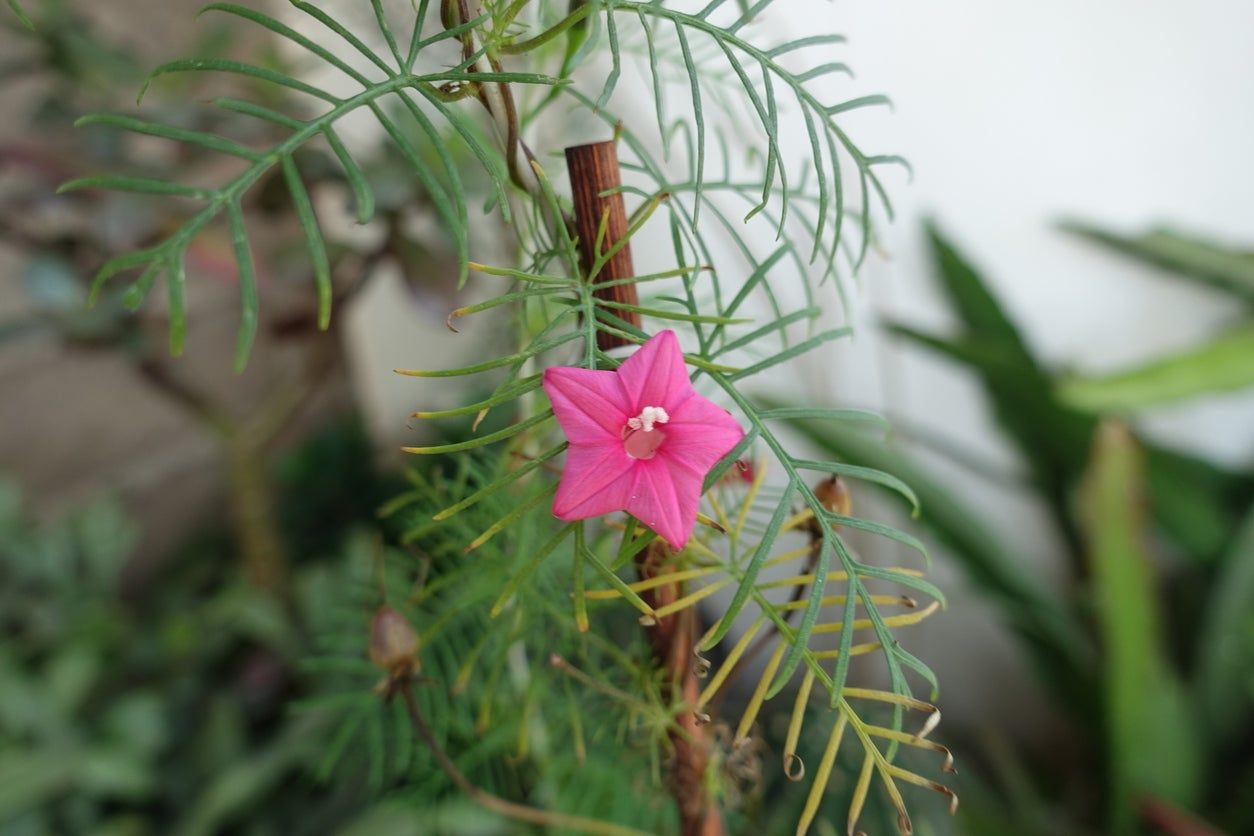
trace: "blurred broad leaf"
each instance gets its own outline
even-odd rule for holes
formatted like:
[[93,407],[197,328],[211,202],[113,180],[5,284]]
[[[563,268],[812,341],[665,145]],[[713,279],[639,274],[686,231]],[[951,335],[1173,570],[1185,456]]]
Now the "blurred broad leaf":
[[1207,564],[1216,560],[1230,544],[1239,521],[1238,510],[1254,499],[1254,479],[1248,474],[1227,470],[1204,460],[1142,441],[1147,472],[1146,477],[1155,522],[1172,540],[1186,559]]
[[74,524],[79,549],[82,555],[83,569],[88,577],[103,588],[113,588],[119,581],[124,568],[139,538],[138,527],[127,515],[120,502],[116,498],[106,497],[96,501],[75,515]]
[[10,747],[0,755],[0,824],[22,812],[35,808],[54,798],[74,782],[77,770],[75,753],[51,749],[25,751],[15,747]]
[[[949,547],[955,560],[1015,629],[1048,686],[1065,701],[1077,725],[1102,743],[1100,762],[1107,775],[1109,832],[1131,832],[1146,799],[1186,809],[1200,801],[1204,767],[1218,776],[1230,767],[1221,754],[1239,746],[1254,697],[1249,661],[1254,657],[1254,622],[1248,607],[1254,596],[1254,477],[1172,450],[1136,441],[1124,426],[1100,424],[1101,413],[1244,384],[1254,349],[1247,326],[1183,357],[1171,358],[1112,380],[1061,383],[1036,359],[977,271],[934,229],[930,231],[939,279],[961,323],[953,335],[932,335],[904,325],[891,326],[896,334],[971,370],[983,386],[1001,428],[1020,453],[1075,557],[1075,594],[1053,597],[1024,573],[1014,547],[981,527],[979,508],[965,507],[943,481],[933,478],[883,442],[828,423],[797,422],[798,429],[839,458],[890,470],[907,481],[921,498],[921,520]],[[1246,255],[1181,246],[1156,249],[1154,259],[1130,244],[1124,250],[1247,298]],[[1176,547],[1172,555],[1194,561],[1173,566],[1179,577],[1162,611],[1144,543],[1152,535],[1151,524]],[[1186,690],[1168,660],[1167,641],[1172,649],[1192,658],[1198,681]],[[1092,622],[1074,613],[1068,601],[1092,601]],[[1190,616],[1201,608],[1202,625]]]
[[1194,397],[1241,389],[1254,384],[1254,325],[1247,325],[1226,333],[1208,344],[1159,359],[1133,369],[1107,376],[1066,378],[1059,384],[1059,396],[1074,408],[1100,413],[1118,413]]
[[280,738],[251,757],[237,761],[207,784],[186,813],[186,817],[178,830],[179,836],[199,836],[221,832],[231,823],[250,809],[262,803],[278,784],[300,771],[301,765],[308,762],[318,742],[318,737],[311,734],[313,724],[307,718],[287,728]]
[[77,767],[77,780],[81,790],[99,798],[137,800],[146,798],[156,785],[158,770],[143,753],[136,752],[122,746],[90,750],[82,758],[74,759]]
[[962,324],[959,340],[932,339],[904,326],[895,329],[897,333],[973,368],[980,376],[992,402],[996,418],[1025,459],[1056,518],[1074,548],[1077,542],[1068,509],[1067,491],[1083,465],[1084,449],[1092,430],[1089,421],[1058,402],[1052,395],[1049,374],[1036,360],[1021,333],[972,264],[932,226],[928,230],[937,276]]
[[75,643],[69,645],[50,660],[45,669],[45,683],[47,694],[51,697],[57,711],[64,715],[70,715],[81,707],[98,680],[103,662],[96,648],[83,643]]
[[[889,325],[894,333],[971,369],[978,376],[993,406],[997,421],[1029,466],[1034,480],[1078,566],[1083,552],[1072,507],[1072,492],[1084,473],[1090,443],[1097,419],[1063,402],[1056,393],[1054,379],[1032,355],[1026,343],[974,267],[934,227],[929,230],[939,278],[951,302],[962,318],[962,332],[954,338],[929,335],[904,325]],[[1155,520],[1187,556],[1203,561],[1215,560],[1231,540],[1240,512],[1254,496],[1254,481],[1247,475],[1233,473],[1192,456],[1146,444],[1147,479]]]
[[166,707],[159,692],[137,690],[123,696],[107,710],[103,718],[105,728],[113,741],[122,742],[135,751],[153,755],[158,754],[169,738],[169,725],[166,715]]
[[1077,221],[1066,221],[1061,226],[1067,231],[1183,277],[1193,279],[1237,296],[1254,305],[1254,253],[1225,247],[1213,242],[1164,229],[1152,230],[1142,235],[1126,236],[1115,233],[1101,227]]
[[1085,531],[1089,548],[1096,620],[1103,647],[1111,827],[1113,832],[1133,832],[1138,801],[1146,796],[1164,799],[1187,807],[1195,801],[1201,782],[1200,740],[1180,682],[1161,653],[1161,626],[1150,562],[1144,546],[1147,534],[1143,496],[1145,489],[1142,457],[1132,436],[1122,424],[1104,423],[1096,434],[1086,493]]
[[1250,608],[1254,599],[1254,505],[1247,515],[1240,534],[1219,567],[1197,641],[1198,669],[1195,682],[1195,698],[1213,743],[1220,746],[1248,728],[1254,709],[1254,609]]

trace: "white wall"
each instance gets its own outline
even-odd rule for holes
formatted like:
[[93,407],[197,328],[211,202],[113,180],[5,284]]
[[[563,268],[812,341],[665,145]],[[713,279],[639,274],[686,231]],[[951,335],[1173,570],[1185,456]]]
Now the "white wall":
[[[930,325],[939,318],[931,306],[919,219],[930,214],[984,270],[1037,349],[1051,362],[1089,370],[1108,369],[1190,344],[1241,313],[1230,301],[1135,266],[1057,231],[1052,224],[1069,214],[1133,231],[1161,222],[1254,247],[1254,89],[1254,5],[1239,0],[1064,2],[1035,4],[964,0],[935,3],[874,0],[843,4],[804,0],[805,11],[851,37],[844,54],[859,75],[851,90],[888,92],[898,107],[893,117],[866,119],[857,136],[868,148],[901,151],[914,165],[916,180],[895,190],[900,220],[882,233],[892,261],[872,264],[864,276],[871,298],[897,316]],[[1146,423],[1155,434],[1218,458],[1249,461],[1254,451],[1254,398],[1236,396],[1209,405],[1163,410]],[[930,366],[906,364],[897,409],[940,421],[947,415],[946,380],[928,375]],[[965,409],[957,414],[955,430],[965,429]]]

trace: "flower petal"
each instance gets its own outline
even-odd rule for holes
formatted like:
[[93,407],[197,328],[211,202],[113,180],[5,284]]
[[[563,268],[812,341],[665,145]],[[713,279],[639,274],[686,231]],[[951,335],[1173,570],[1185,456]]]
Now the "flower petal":
[[611,439],[620,443],[622,429],[629,417],[627,399],[616,373],[568,367],[555,367],[544,370],[543,386],[552,404],[556,416],[567,438],[572,444],[602,442]]
[[693,392],[675,333],[671,330],[665,330],[658,333],[649,340],[618,368],[617,374],[628,399],[627,407],[631,415],[637,415],[645,406],[661,406],[669,412],[683,403]]
[[704,478],[711,468],[743,439],[744,431],[731,414],[699,394],[694,393],[673,413],[665,427],[667,435],[666,442],[659,450],[658,455],[671,460],[680,461]]
[[633,465],[637,462],[624,452],[621,443],[615,442],[606,444],[572,445],[567,452],[566,462],[553,504],[553,514],[560,519],[571,520],[588,518],[627,509],[634,480]]
[[658,534],[675,550],[681,549],[688,541],[694,527],[703,485],[703,474],[698,474],[682,464],[673,465],[660,455],[652,459],[637,461],[635,469],[635,485],[626,510]]

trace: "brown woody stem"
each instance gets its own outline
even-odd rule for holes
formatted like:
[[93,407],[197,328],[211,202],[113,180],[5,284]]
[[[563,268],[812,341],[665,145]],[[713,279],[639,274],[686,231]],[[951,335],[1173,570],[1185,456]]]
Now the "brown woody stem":
[[[589,280],[605,282],[635,276],[630,245],[626,244],[610,257],[595,276],[587,275],[600,256],[627,235],[629,225],[622,192],[604,193],[621,187],[620,171],[615,142],[608,141],[566,148],[565,152],[570,178],[575,216],[575,230],[578,237],[585,274]],[[596,297],[615,302],[638,305],[637,291],[633,284],[625,283],[596,289]],[[621,338],[607,332],[597,332],[598,349],[604,350],[630,344]],[[641,324],[639,313],[629,310],[615,310],[616,315],[638,328]],[[603,220],[606,225],[599,252],[594,252]]]

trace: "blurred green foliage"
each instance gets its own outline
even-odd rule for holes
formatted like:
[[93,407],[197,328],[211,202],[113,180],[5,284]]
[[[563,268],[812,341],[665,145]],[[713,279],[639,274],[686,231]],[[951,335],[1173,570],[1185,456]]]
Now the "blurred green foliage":
[[[308,767],[326,744],[329,731],[312,717],[287,713],[285,701],[315,686],[296,671],[320,616],[338,598],[352,563],[340,543],[373,515],[356,508],[322,509],[322,549],[308,553],[292,583],[293,597],[287,602],[242,583],[226,537],[210,532],[153,572],[143,574],[132,560],[138,533],[115,502],[103,501],[47,523],[34,523],[24,512],[18,487],[5,481],[0,484],[0,730],[0,833],[215,833],[247,816],[250,833],[321,832],[321,824],[342,819],[365,804],[363,794],[316,792]],[[286,485],[290,496],[316,495],[316,480],[301,479],[349,456],[357,465],[340,471],[349,481],[366,482],[369,457],[360,430],[335,428],[290,458]],[[375,481],[376,491],[390,490],[387,481]]]
[[1125,413],[1157,405],[1247,388],[1254,385],[1254,317],[1250,316],[1254,298],[1254,253],[1169,230],[1156,230],[1139,236],[1125,236],[1073,221],[1063,228],[1186,280],[1203,283],[1229,297],[1235,304],[1233,321],[1210,342],[1163,357],[1153,358],[1139,366],[1098,377],[1068,377],[1059,382],[1061,399],[1087,412]]
[[[183,819],[176,810],[195,810],[203,793],[214,793],[215,778],[225,766],[246,764],[254,754],[257,724],[268,725],[284,688],[280,649],[290,652],[299,645],[286,618],[270,600],[229,583],[212,583],[203,571],[162,578],[154,590],[127,590],[126,568],[136,533],[115,504],[102,503],[47,525],[37,525],[24,517],[18,488],[5,482],[0,559],[4,643],[0,650],[0,824],[12,833],[99,832],[163,832],[141,824]],[[295,768],[298,737],[280,746],[288,769]]]
[[[1033,575],[1020,547],[901,443],[885,442],[831,424],[800,421],[795,426],[829,454],[890,471],[911,484],[921,500],[923,522],[1014,633],[1080,740],[1084,758],[1061,761],[1059,775],[1025,752],[990,751],[983,780],[965,793],[966,826],[971,833],[1140,832],[1212,832],[1205,821],[1234,834],[1254,829],[1254,560],[1254,471],[1215,464],[1137,436],[1122,421],[1137,410],[1175,397],[1217,394],[1254,379],[1254,351],[1232,350],[1230,335],[1208,348],[1186,350],[1184,357],[1160,358],[1126,376],[1079,382],[1065,379],[1039,362],[978,271],[935,228],[929,232],[938,278],[960,322],[957,333],[942,337],[902,325],[889,326],[899,336],[964,366],[980,381],[1000,426],[1029,468],[1025,486],[1045,505],[1070,558],[1071,576],[1061,595]],[[1249,256],[1172,232],[1127,238],[1085,227],[1085,237],[1248,302]],[[1215,372],[1210,377],[1190,367],[1204,351],[1213,355],[1196,366]]]
[[7,0],[9,7],[16,16],[21,24],[28,29],[33,30],[34,26],[33,22],[24,9],[17,0]]

